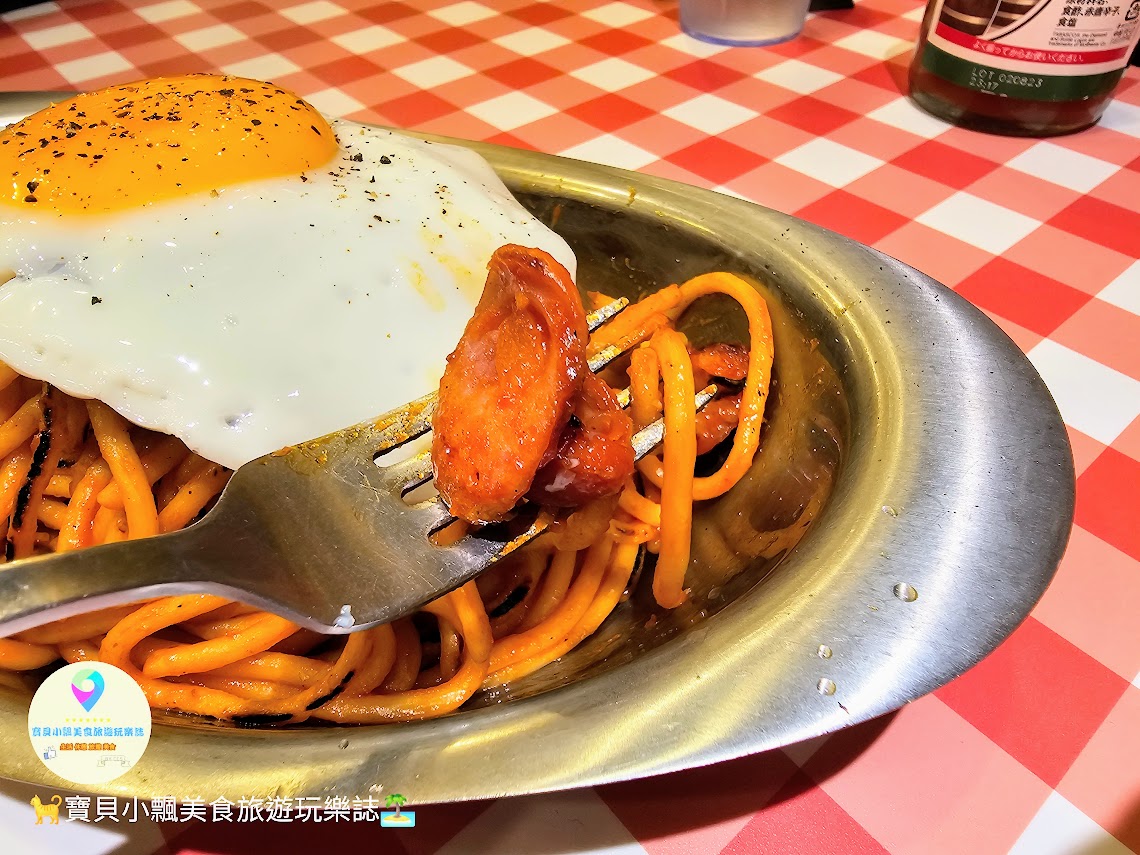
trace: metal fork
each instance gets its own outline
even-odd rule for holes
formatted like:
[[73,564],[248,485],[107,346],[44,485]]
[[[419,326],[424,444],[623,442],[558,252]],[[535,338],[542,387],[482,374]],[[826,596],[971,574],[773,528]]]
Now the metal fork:
[[[235,471],[212,511],[182,532],[26,559],[0,566],[0,637],[89,610],[160,596],[196,593],[218,594],[280,614],[300,625],[324,633],[346,633],[389,622],[454,589],[539,535],[549,523],[542,515],[523,532],[504,542],[478,528],[451,546],[436,546],[429,537],[454,521],[440,497],[409,504],[405,497],[432,479],[431,456],[426,452],[386,467],[377,459],[429,431],[437,397],[434,393],[368,422],[253,460]],[[664,424],[659,420],[632,437],[637,460],[663,440]],[[602,307],[587,318],[591,333],[629,304],[623,299]],[[624,351],[612,345],[589,360],[595,373]],[[697,394],[698,409],[714,397],[715,385]],[[618,397],[626,406],[628,391]]]

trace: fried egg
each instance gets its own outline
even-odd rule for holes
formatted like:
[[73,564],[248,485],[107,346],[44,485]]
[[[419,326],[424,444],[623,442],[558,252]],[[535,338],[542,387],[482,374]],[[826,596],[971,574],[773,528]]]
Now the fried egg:
[[49,382],[73,396],[103,400],[137,425],[177,436],[208,459],[233,468],[264,454],[374,417],[437,387],[446,356],[458,341],[482,288],[492,251],[507,242],[544,249],[574,273],[575,257],[564,241],[519,205],[483,158],[464,148],[433,143],[347,121],[328,120],[296,95],[271,84],[225,76],[189,75],[112,87],[61,102],[0,132],[0,283],[0,335],[0,359],[22,374]]

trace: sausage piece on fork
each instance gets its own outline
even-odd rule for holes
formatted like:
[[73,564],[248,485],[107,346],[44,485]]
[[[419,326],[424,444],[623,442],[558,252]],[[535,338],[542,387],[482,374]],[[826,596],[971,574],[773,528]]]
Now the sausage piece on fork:
[[436,487],[453,515],[471,522],[493,522],[502,519],[528,490],[539,468],[553,456],[588,367],[586,362],[587,324],[581,298],[567,270],[546,252],[508,244],[496,251],[490,262],[486,287],[455,351],[448,358],[433,423],[432,455]]

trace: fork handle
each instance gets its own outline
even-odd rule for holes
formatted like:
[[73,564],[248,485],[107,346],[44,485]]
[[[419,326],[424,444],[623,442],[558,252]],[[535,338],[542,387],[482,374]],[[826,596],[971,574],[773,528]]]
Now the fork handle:
[[191,593],[219,593],[236,599],[249,597],[225,585],[210,581],[210,577],[220,578],[224,567],[232,565],[236,557],[229,549],[223,556],[214,543],[195,528],[167,535],[35,557],[0,566],[0,638],[53,621],[103,608],[160,596]]

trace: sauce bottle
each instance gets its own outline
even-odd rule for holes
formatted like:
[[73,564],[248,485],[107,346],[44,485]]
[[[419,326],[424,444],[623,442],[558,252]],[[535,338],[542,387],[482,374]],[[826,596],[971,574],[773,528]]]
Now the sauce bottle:
[[1140,37],[1140,0],[929,0],[910,73],[910,98],[930,113],[958,125],[987,132],[1024,136],[1047,136],[1075,132],[1096,123],[1102,115]]

